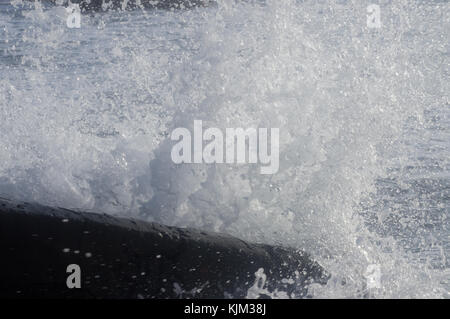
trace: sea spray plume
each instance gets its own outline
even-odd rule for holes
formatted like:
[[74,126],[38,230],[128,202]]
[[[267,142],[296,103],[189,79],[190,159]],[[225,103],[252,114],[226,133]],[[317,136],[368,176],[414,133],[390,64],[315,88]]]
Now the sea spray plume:
[[[399,138],[403,124],[408,117],[420,116],[425,97],[416,91],[421,87],[421,75],[407,60],[415,49],[399,48],[407,22],[396,13],[405,11],[414,16],[414,8],[404,4],[394,5],[383,15],[385,30],[367,30],[365,6],[355,2],[351,6],[336,4],[328,7],[299,5],[292,1],[269,1],[266,7],[252,7],[252,14],[245,18],[240,16],[241,6],[219,5],[219,13],[207,22],[207,30],[195,55],[186,59],[176,74],[172,87],[181,122],[192,120],[195,116],[210,120],[211,126],[229,125],[246,127],[255,123],[284,128],[280,141],[280,172],[268,179],[258,176],[249,168],[224,169],[218,165],[165,169],[151,182],[161,192],[152,200],[157,212],[167,211],[156,218],[175,224],[202,225],[207,228],[230,231],[237,234],[250,234],[264,240],[278,241],[277,233],[286,232],[283,240],[313,246],[319,255],[344,255],[349,261],[342,279],[337,274],[335,292],[341,284],[352,295],[365,295],[364,273],[367,265],[379,262],[390,265],[382,251],[387,247],[400,254],[401,248],[386,240],[379,240],[365,228],[364,221],[358,214],[360,199],[372,193],[377,176],[384,175],[392,145]],[[402,257],[397,256],[395,260],[410,276],[416,271]],[[163,162],[158,155],[152,165],[152,172],[170,164]],[[317,11],[325,10],[326,24],[320,19],[310,19]],[[327,262],[342,270],[341,258],[332,257]],[[382,270],[385,275],[397,268],[392,265]],[[429,270],[420,269],[426,277]],[[394,279],[391,287],[399,287]],[[388,290],[376,292],[389,294]]]
[[226,128],[225,133],[217,128],[207,128],[203,131],[203,125],[202,120],[194,120],[194,129],[193,134],[186,128],[176,128],[171,134],[171,140],[178,142],[172,147],[171,156],[171,160],[176,164],[225,164],[258,164],[262,165],[260,169],[260,174],[276,174],[279,168],[279,128],[270,128],[270,140],[267,128]]
[[[382,28],[367,29],[366,5],[359,2],[274,1],[259,5],[228,1],[219,3],[219,7],[195,10],[112,13],[84,16],[81,29],[66,29],[64,7],[23,12],[25,23],[30,26],[14,34],[15,21],[6,16],[9,47],[14,43],[18,49],[6,57],[16,66],[7,68],[2,64],[0,93],[2,120],[0,191],[18,197],[68,207],[79,207],[166,222],[175,225],[216,229],[254,241],[306,247],[332,270],[333,276],[326,288],[314,289],[314,296],[355,297],[367,295],[364,275],[369,265],[381,265],[381,288],[370,293],[372,297],[442,296],[444,271],[429,269],[419,254],[415,259],[406,254],[395,238],[377,233],[377,229],[388,229],[394,212],[374,209],[369,214],[373,225],[369,228],[360,205],[362,200],[382,201],[385,197],[373,198],[379,177],[392,177],[392,157],[406,150],[398,140],[409,117],[419,132],[422,112],[429,106],[437,109],[446,103],[445,43],[446,29],[442,23],[449,4],[397,2],[380,5]],[[280,170],[273,176],[262,176],[255,167],[202,166],[172,167],[167,162],[171,149],[165,145],[174,127],[188,127],[196,119],[203,119],[208,127],[280,127]],[[416,237],[417,221],[409,218],[408,228]],[[397,174],[407,172],[409,161],[403,160]],[[409,203],[430,204],[417,197]],[[420,237],[424,246],[429,238]]]

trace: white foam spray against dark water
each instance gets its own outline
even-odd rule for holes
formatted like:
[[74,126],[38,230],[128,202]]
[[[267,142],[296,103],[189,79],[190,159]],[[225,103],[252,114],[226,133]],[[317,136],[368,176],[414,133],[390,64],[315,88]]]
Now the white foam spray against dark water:
[[[450,139],[449,82],[449,3],[408,1],[380,1],[382,28],[366,28],[366,1],[282,1],[238,2],[223,0],[213,7],[186,11],[151,11],[113,12],[82,15],[81,29],[67,29],[65,8],[15,2],[13,7],[2,3],[0,33],[0,192],[5,196],[52,205],[98,211],[159,222],[225,232],[247,240],[292,246],[306,249],[333,275],[326,286],[311,286],[309,294],[314,297],[449,297],[449,282]],[[191,127],[194,120],[202,120],[205,127],[280,127],[280,168],[278,174],[263,176],[256,165],[173,165],[170,160],[170,132],[176,127]],[[364,274],[369,265],[380,265],[382,287],[369,290]]]

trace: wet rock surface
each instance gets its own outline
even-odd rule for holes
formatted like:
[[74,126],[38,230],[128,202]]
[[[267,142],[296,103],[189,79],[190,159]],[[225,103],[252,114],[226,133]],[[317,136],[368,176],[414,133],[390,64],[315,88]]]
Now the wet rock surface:
[[[214,4],[213,0],[108,0],[71,0],[70,3],[74,4],[78,4],[82,12],[118,10],[152,9],[168,10],[189,9],[197,7],[204,7]],[[56,4],[68,5],[69,2],[65,0],[47,0],[48,2]]]
[[[2,256],[0,267],[0,296],[18,298],[24,297],[47,298],[240,298],[248,297],[255,298],[273,297],[277,291],[292,297],[307,297],[307,286],[311,283],[327,283],[327,273],[304,252],[292,249],[261,244],[252,244],[227,235],[165,226],[153,223],[114,217],[108,215],[82,212],[8,200],[0,198],[0,249]],[[69,264],[79,265],[81,272],[81,288],[68,289],[66,282],[69,275],[66,271]]]

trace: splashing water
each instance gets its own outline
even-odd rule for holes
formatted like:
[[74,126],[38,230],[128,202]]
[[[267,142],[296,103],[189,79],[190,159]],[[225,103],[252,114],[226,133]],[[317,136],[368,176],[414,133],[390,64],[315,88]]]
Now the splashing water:
[[[309,251],[333,275],[326,286],[310,286],[311,297],[449,297],[449,250],[450,166],[449,51],[450,7],[448,3],[415,1],[381,2],[381,29],[369,29],[366,24],[366,3],[362,1],[219,1],[217,6],[185,11],[150,11],[112,12],[83,15],[80,29],[66,27],[66,8],[18,2],[0,2],[0,74],[0,194],[39,203],[104,212],[169,224],[226,232],[247,240],[298,247]],[[177,127],[190,127],[196,118],[209,127],[280,127],[280,169],[276,175],[261,175],[256,165],[174,165],[170,159],[170,132]],[[370,265],[380,266],[380,288],[368,287],[365,272]]]

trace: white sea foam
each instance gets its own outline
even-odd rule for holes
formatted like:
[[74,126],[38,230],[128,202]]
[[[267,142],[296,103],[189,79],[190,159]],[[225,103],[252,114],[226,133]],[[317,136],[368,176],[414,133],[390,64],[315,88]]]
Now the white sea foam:
[[[427,131],[424,111],[431,109],[442,117],[448,116],[448,46],[449,4],[396,1],[380,3],[382,27],[373,29],[366,26],[366,3],[359,1],[271,1],[251,3],[219,2],[218,7],[179,12],[143,11],[83,15],[80,28],[67,28],[65,8],[35,8],[15,14],[0,12],[6,24],[0,35],[0,135],[0,192],[5,195],[46,204],[100,211],[181,226],[190,226],[229,233],[248,240],[301,247],[312,253],[332,274],[328,286],[311,286],[310,295],[317,297],[442,297],[447,293],[449,240],[448,217],[449,143],[449,122],[444,122],[443,130]],[[170,132],[177,127],[190,127],[194,120],[201,120],[209,127],[280,127],[280,167],[277,174],[267,176],[259,174],[259,168],[249,165],[194,165],[176,166],[171,160]],[[423,209],[441,205],[434,213],[441,221],[435,232],[421,233],[430,217],[417,215],[402,215],[404,226],[396,222],[401,207],[413,212],[415,203],[383,202],[387,195],[380,196],[380,181],[402,181],[400,188],[411,190],[411,174],[407,172],[422,141],[427,141],[427,134],[441,134],[440,148],[433,152],[441,198],[431,202],[428,197],[416,199]],[[380,265],[381,288],[369,289],[364,275],[369,265]],[[411,228],[408,239],[419,238],[414,247],[407,247],[401,237]],[[409,124],[419,137],[410,145],[412,132]],[[430,251],[439,253],[427,261]],[[425,172],[433,174],[431,165]]]

